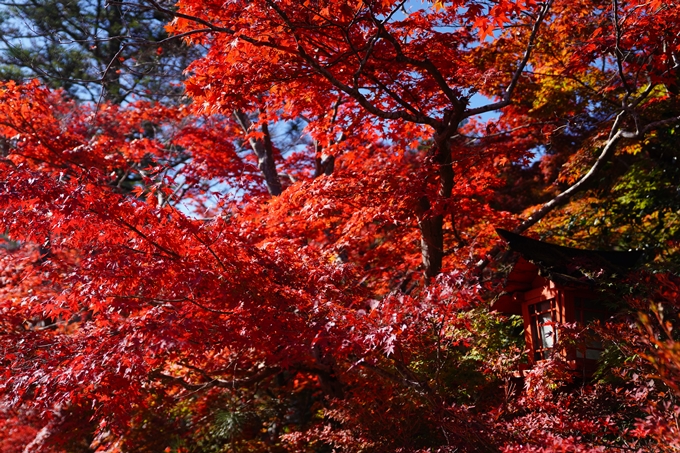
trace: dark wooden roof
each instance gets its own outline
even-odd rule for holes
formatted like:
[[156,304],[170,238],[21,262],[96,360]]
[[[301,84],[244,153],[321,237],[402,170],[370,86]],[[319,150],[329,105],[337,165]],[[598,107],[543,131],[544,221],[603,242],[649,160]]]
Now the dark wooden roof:
[[496,229],[498,235],[508,243],[510,250],[519,254],[519,258],[507,278],[503,293],[492,306],[492,309],[502,312],[519,314],[520,306],[511,295],[531,289],[533,281],[540,275],[560,285],[573,288],[595,287],[599,278],[606,275],[621,274],[633,268],[642,256],[642,251],[609,251],[589,250],[573,248],[557,245],[533,239],[501,229]]
[[508,244],[511,250],[517,252],[526,259],[542,267],[549,268],[565,268],[575,265],[591,270],[603,269],[613,271],[621,271],[633,268],[642,255],[642,251],[608,251],[577,249],[548,243],[527,237],[499,228],[497,232]]

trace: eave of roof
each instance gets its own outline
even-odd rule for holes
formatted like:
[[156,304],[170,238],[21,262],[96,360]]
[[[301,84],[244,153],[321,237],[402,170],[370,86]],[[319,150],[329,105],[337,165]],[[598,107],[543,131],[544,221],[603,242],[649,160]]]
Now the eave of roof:
[[503,294],[493,303],[491,308],[500,312],[514,314],[521,314],[521,302],[513,295],[530,289],[536,277],[540,275],[560,285],[573,288],[593,288],[596,284],[599,276],[622,273],[634,267],[642,255],[642,251],[606,251],[578,249],[552,244],[522,236],[503,229],[496,229],[497,233],[508,243],[510,250],[518,253],[520,257],[507,277]]
[[643,251],[607,251],[579,249],[552,244],[527,237],[498,228],[497,232],[508,244],[511,250],[517,252],[527,260],[534,263],[542,269],[559,269],[566,270],[565,274],[571,275],[576,268],[595,272],[602,270],[617,272],[625,271],[634,267],[642,255]]

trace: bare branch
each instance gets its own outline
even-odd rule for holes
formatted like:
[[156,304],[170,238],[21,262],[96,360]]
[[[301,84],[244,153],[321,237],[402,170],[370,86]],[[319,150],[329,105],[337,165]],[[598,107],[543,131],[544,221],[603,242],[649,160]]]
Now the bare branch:
[[680,116],[652,122],[634,132],[625,131],[618,128],[623,112],[617,116],[613,125],[609,138],[597,160],[586,174],[578,181],[566,190],[545,204],[516,228],[512,231],[516,233],[521,233],[532,226],[544,217],[548,213],[555,208],[564,204],[576,193],[583,189],[595,176],[609,160],[614,154],[618,142],[622,139],[640,140],[649,132],[663,126],[680,122]]
[[523,58],[517,68],[510,83],[506,89],[501,101],[476,108],[466,110],[464,118],[500,109],[510,104],[512,96],[522,74],[529,60],[541,25],[548,13],[552,4],[552,0],[549,0],[543,5],[533,26],[524,54]]
[[[626,131],[618,128],[622,117],[625,112],[620,112],[613,123],[609,137],[599,156],[591,168],[580,180],[548,202],[544,204],[512,231],[518,234],[525,231],[540,221],[549,213],[556,208],[565,204],[577,193],[585,188],[600,172],[605,165],[611,158],[614,154],[618,143],[623,139],[636,140],[643,139],[647,133],[658,128],[675,123],[680,123],[680,115],[670,118],[649,123],[645,126],[634,132]],[[487,256],[478,263],[476,271],[480,272],[489,264],[490,260],[498,254],[501,250],[501,246],[496,246],[487,253]]]

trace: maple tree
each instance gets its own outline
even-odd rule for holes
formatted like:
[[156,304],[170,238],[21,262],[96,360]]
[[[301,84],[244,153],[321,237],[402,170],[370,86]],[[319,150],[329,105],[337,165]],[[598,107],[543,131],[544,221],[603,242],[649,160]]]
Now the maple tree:
[[[676,161],[678,51],[680,18],[676,2],[526,1],[401,2],[397,1],[181,1],[173,6],[151,1],[109,3],[112,7],[168,15],[168,31],[207,52],[189,66],[185,85],[190,105],[144,101],[85,103],[35,82],[5,82],[0,88],[1,204],[4,241],[0,256],[3,368],[0,432],[27,451],[574,451],[673,451],[677,446],[677,334],[679,281],[670,272],[644,273],[609,282],[613,297],[627,300],[626,309],[597,331],[609,343],[597,380],[578,384],[556,356],[532,369],[521,386],[513,376],[524,355],[511,321],[488,310],[488,301],[503,288],[496,226],[559,237],[560,232],[609,246],[663,246],[650,265],[667,271],[677,264],[677,173],[663,164]],[[582,333],[565,325],[565,344]]]

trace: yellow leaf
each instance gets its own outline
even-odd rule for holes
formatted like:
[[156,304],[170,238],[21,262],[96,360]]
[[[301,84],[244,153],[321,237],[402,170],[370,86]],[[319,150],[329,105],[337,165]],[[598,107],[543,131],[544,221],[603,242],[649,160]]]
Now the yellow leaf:
[[624,147],[622,151],[628,154],[635,155],[639,153],[642,149],[641,144],[637,143]]

